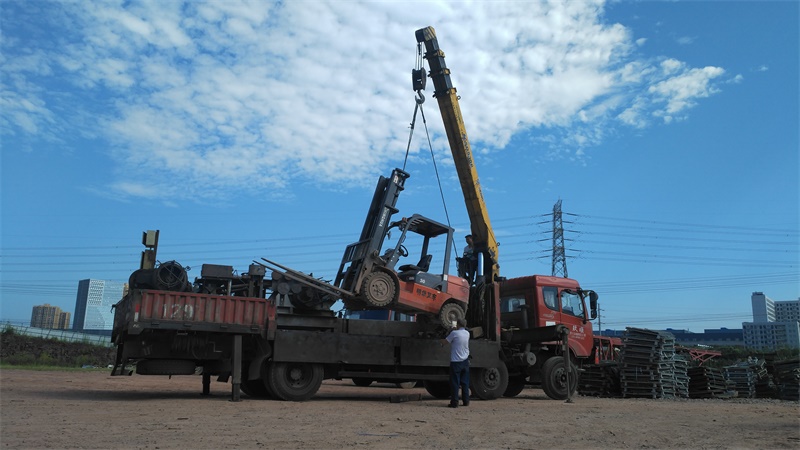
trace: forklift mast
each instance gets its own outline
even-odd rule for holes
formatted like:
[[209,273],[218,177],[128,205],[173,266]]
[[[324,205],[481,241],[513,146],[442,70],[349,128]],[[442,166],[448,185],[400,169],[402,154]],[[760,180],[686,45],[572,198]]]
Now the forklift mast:
[[391,225],[390,217],[399,211],[395,206],[400,193],[404,188],[405,180],[411,175],[396,167],[389,178],[381,176],[377,184],[359,240],[347,246],[340,264],[334,285],[342,289],[357,293],[360,288],[363,277],[370,273],[379,256],[386,234]]

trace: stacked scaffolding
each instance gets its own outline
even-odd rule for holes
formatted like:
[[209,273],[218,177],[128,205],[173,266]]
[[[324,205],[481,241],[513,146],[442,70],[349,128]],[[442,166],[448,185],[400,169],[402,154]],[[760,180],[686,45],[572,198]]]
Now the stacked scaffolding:
[[739,397],[748,398],[752,398],[756,397],[756,383],[757,379],[755,374],[751,367],[750,363],[742,363],[724,367],[724,375],[726,380],[732,383]]
[[776,383],[778,387],[778,394],[780,399],[785,400],[791,400],[795,401],[800,400],[800,359],[793,359],[774,363]]
[[621,367],[620,372],[622,396],[627,397],[660,398],[671,398],[685,395],[686,391],[682,387],[678,388],[678,380],[685,381],[686,376],[685,365],[681,364],[679,369],[683,372],[676,377],[675,350],[675,339],[672,333],[627,327],[623,337],[623,345],[620,362]]
[[736,397],[737,393],[733,387],[726,379],[724,374],[721,369],[703,366],[688,369],[689,379],[690,377],[689,388],[689,398],[729,398]]
[[674,370],[675,378],[675,382],[676,396],[682,398],[689,398],[689,387],[690,379],[688,374],[689,360],[682,356],[676,355],[674,359],[675,366]]
[[765,359],[754,359],[749,363],[756,379],[755,385],[756,397],[761,398],[774,398],[777,394],[777,388],[774,383],[772,375],[769,373]]
[[578,388],[578,392],[582,395],[587,396],[610,397],[618,397],[621,392],[620,388],[619,365],[617,362],[610,361],[599,363],[601,364],[584,366],[580,374]]

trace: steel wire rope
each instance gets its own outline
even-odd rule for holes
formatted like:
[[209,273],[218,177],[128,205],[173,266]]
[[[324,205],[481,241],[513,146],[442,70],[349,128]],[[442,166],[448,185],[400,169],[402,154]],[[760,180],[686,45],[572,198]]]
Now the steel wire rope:
[[415,106],[412,118],[406,152],[404,160],[403,169],[405,171],[409,154],[415,126],[417,113],[419,111],[421,115],[426,134],[426,137],[430,151],[435,174],[439,190],[448,227],[452,227],[450,220],[445,198],[437,166],[428,128],[422,105],[425,100],[425,98],[421,91],[417,91],[417,97],[415,97]]

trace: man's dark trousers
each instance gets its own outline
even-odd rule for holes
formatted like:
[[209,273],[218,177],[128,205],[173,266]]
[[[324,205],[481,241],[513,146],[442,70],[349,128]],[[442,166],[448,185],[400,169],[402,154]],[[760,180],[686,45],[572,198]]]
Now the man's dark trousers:
[[451,405],[457,405],[458,401],[459,387],[461,387],[462,396],[462,400],[465,405],[469,403],[469,359],[459,362],[450,362],[450,369]]

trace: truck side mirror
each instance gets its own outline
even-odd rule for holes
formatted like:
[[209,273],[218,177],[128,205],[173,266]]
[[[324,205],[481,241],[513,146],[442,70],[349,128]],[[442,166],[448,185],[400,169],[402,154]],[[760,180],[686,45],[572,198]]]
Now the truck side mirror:
[[590,304],[590,315],[591,319],[596,319],[598,316],[598,299],[599,297],[597,293],[591,290],[589,294]]

